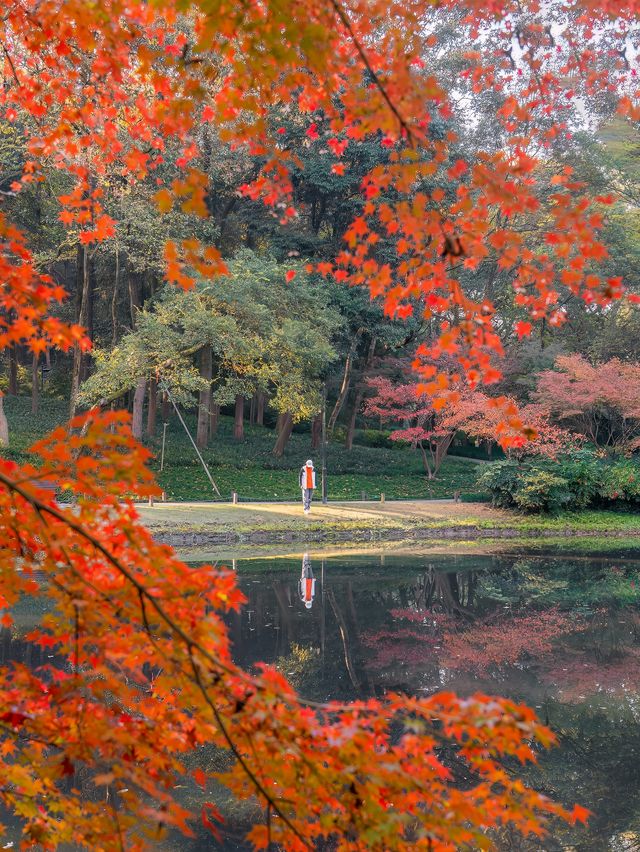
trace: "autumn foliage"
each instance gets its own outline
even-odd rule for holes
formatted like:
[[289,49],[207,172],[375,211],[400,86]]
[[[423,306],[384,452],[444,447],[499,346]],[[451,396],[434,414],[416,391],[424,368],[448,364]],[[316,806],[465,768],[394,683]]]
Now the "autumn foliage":
[[542,404],[529,404],[519,410],[514,400],[505,397],[491,398],[477,389],[469,389],[459,382],[456,386],[447,377],[447,382],[451,392],[446,403],[426,391],[423,383],[417,382],[408,365],[396,364],[396,376],[380,375],[369,379],[367,383],[371,394],[366,400],[363,409],[366,416],[377,417],[383,423],[402,424],[390,433],[390,440],[405,442],[420,450],[428,479],[435,478],[457,433],[462,432],[471,439],[491,442],[501,440],[510,454],[519,457],[527,453],[542,455],[552,458],[570,447],[575,440],[570,433],[554,424],[550,418],[550,413]]
[[602,364],[592,364],[580,355],[564,355],[556,360],[555,369],[544,372],[539,376],[536,395],[541,407],[553,418],[576,433],[583,436],[597,447],[616,451],[629,452],[637,449],[639,444],[638,431],[640,424],[640,366],[636,363],[625,363],[616,358]]
[[[377,138],[389,157],[364,180],[362,213],[346,228],[344,251],[334,264],[315,264],[316,271],[369,289],[395,317],[417,310],[438,329],[435,341],[417,354],[425,392],[447,400],[459,382],[475,388],[500,377],[494,358],[502,352],[493,302],[466,292],[460,276],[488,262],[511,272],[515,301],[523,315],[513,333],[526,335],[535,319],[561,325],[568,293],[601,307],[624,296],[623,282],[601,276],[597,264],[607,253],[598,234],[607,197],[591,200],[565,167],[548,180],[541,159],[566,131],[575,103],[607,90],[625,116],[639,116],[633,58],[618,61],[638,12],[636,2],[557,4],[470,1],[461,16],[458,2],[290,1],[260,4],[44,0],[8,4],[0,21],[3,86],[0,92],[1,120],[20,126],[29,156],[9,191],[40,183],[44,166],[58,168],[67,186],[60,196],[60,219],[80,246],[117,238],[118,222],[106,211],[103,186],[156,180],[158,166],[171,156],[176,177],[155,183],[157,209],[206,216],[209,185],[199,162],[199,127],[210,122],[224,141],[256,158],[257,177],[238,191],[265,202],[284,224],[296,213],[290,202],[292,154],[271,120],[271,111],[293,102],[308,119],[307,138],[325,136],[336,174],[349,169],[344,143]],[[239,798],[256,797],[265,818],[250,834],[259,848],[274,842],[296,851],[331,836],[339,849],[483,849],[492,825],[540,834],[545,815],[584,819],[528,789],[501,766],[502,757],[533,760],[535,745],[554,740],[530,710],[505,700],[443,694],[420,700],[398,695],[349,705],[315,706],[301,700],[275,670],[248,675],[233,664],[222,616],[243,603],[232,576],[221,569],[188,567],[140,526],[132,501],[153,492],[143,450],[133,441],[125,416],[92,412],[35,446],[33,467],[0,462],[0,583],[4,626],[11,630],[11,607],[22,598],[42,598],[46,613],[27,641],[52,649],[52,662],[34,670],[18,664],[0,674],[0,801],[22,821],[24,847],[75,844],[92,850],[154,847],[168,825],[190,833],[190,816],[171,794],[189,753],[211,743],[234,757],[222,780]],[[65,295],[38,267],[19,230],[0,214],[0,346],[85,348],[84,332],[50,317],[48,308]],[[457,150],[455,128],[433,129],[453,116],[448,80],[429,71],[438,58],[437,15],[454,16],[464,43],[454,89],[472,95],[492,89],[498,102],[499,144],[465,158]],[[217,248],[187,239],[165,246],[166,278],[182,286],[226,270]],[[437,751],[442,742],[455,743],[474,780],[458,789]],[[504,443],[533,432],[507,401],[500,409]],[[198,769],[195,780],[203,787],[203,823],[215,831],[218,813],[206,794],[210,776]],[[540,224],[544,245],[529,245],[518,226],[524,217]],[[74,506],[61,508],[39,484],[45,481],[74,496]],[[392,238],[397,262],[391,263],[375,250],[382,239]],[[433,366],[444,354],[456,363],[455,380]],[[395,200],[381,199],[390,186]],[[561,33],[548,25],[556,16]]]

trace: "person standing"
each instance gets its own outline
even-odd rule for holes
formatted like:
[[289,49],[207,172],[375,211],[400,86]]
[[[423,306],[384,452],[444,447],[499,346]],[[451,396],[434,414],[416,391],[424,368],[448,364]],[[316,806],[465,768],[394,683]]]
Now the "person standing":
[[299,479],[299,484],[302,491],[303,508],[305,514],[309,514],[311,506],[311,502],[314,490],[316,486],[316,475],[312,459],[308,459],[300,470]]

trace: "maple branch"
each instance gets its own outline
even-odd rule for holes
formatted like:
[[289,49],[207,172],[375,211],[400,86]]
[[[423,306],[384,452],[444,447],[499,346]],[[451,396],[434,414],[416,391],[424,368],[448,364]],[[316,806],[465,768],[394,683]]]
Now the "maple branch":
[[[115,567],[121,572],[137,591],[141,602],[146,598],[170,629],[181,638],[186,645],[196,684],[201,692],[205,701],[212,711],[222,734],[229,747],[257,792],[262,795],[289,828],[307,848],[313,849],[312,845],[305,839],[289,819],[250,768],[237,748],[225,726],[219,711],[211,699],[203,682],[192,651],[197,650],[210,663],[231,675],[247,677],[241,670],[235,671],[213,658],[206,649],[192,639],[165,611],[154,595],[150,594],[128,569],[94,536],[75,521],[56,508],[43,503],[0,472],[0,482],[26,500],[40,514],[45,511],[68,526],[88,541]],[[145,607],[142,606],[143,620],[146,632],[151,635]],[[256,683],[252,680],[252,686],[256,689]]]
[[379,91],[391,111],[397,119],[401,127],[406,133],[408,141],[413,145],[414,137],[414,133],[406,120],[393,102],[379,76],[373,68],[354,30],[350,20],[346,12],[338,0],[330,0],[331,4],[350,37],[363,64],[370,75],[376,87]]
[[60,751],[64,750],[63,746],[57,744],[51,741],[39,736],[19,731],[4,723],[0,723],[0,729],[6,732],[18,740],[23,739],[31,742],[35,742]]
[[263,796],[267,803],[301,842],[309,849],[314,849],[313,845],[307,841],[296,827],[278,805],[276,801],[253,772],[238,749],[226,728],[219,712],[209,695],[203,682],[195,659],[190,648],[189,655],[195,679],[205,701],[210,708],[214,716],[222,734],[230,749],[240,764],[243,770],[257,791]]
[[17,86],[20,86],[20,81],[17,75],[16,69],[11,56],[4,42],[0,40],[0,45],[6,57],[12,73],[12,75]]

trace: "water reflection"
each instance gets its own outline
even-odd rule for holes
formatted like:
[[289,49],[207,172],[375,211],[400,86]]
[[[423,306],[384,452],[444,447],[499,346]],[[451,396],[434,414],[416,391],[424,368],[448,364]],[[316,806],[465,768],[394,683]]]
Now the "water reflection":
[[[484,555],[405,555],[373,554],[325,559],[308,552],[291,559],[235,560],[238,581],[248,601],[241,612],[229,615],[228,625],[237,662],[248,668],[261,660],[277,665],[305,697],[325,701],[380,696],[391,690],[423,695],[447,688],[464,695],[479,691],[507,696],[533,706],[558,735],[559,747],[540,756],[540,767],[526,771],[527,781],[567,804],[578,801],[595,813],[587,830],[555,827],[553,836],[540,842],[502,836],[495,839],[501,850],[560,850],[626,852],[640,847],[640,563],[631,551],[623,554],[565,555],[523,549],[519,553]],[[16,660],[35,667],[51,662],[46,651],[23,639],[43,613],[34,611],[35,602],[23,601],[15,610],[16,628],[0,633],[0,662]],[[220,803],[230,819],[222,850],[247,849],[240,840],[252,815],[239,812],[219,794]],[[192,852],[216,847],[207,833],[200,829],[195,840],[173,837],[168,849]],[[188,806],[198,810],[200,791],[193,786],[182,793]],[[196,760],[219,759],[203,751]]]
[[315,595],[315,589],[316,581],[313,575],[311,563],[308,553],[304,553],[302,560],[302,571],[301,578],[298,585],[300,598],[308,610],[312,607]]
[[448,688],[464,695],[479,691],[508,696],[533,706],[559,735],[559,747],[541,757],[540,768],[529,772],[529,780],[566,803],[580,802],[595,811],[589,831],[557,829],[555,837],[540,844],[497,838],[502,849],[541,849],[612,850],[640,835],[640,563],[632,559],[546,556],[524,552],[516,555],[411,557],[371,556],[323,560],[304,553],[302,561],[271,560],[269,565],[238,561],[239,581],[250,602],[252,631],[246,611],[231,626],[236,657],[246,667],[261,659],[276,664],[306,697],[321,700],[378,697],[391,690],[423,695]]

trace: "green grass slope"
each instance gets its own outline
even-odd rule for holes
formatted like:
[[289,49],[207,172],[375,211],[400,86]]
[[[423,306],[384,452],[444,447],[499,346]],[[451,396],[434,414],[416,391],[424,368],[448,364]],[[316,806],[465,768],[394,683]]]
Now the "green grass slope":
[[[378,448],[355,445],[350,452],[336,441],[328,445],[328,491],[330,499],[376,499],[384,492],[387,499],[451,498],[456,491],[468,494],[476,492],[475,481],[478,465],[469,459],[446,459],[437,478],[429,483],[424,474],[419,453],[405,447]],[[223,497],[228,499],[232,491],[237,491],[241,500],[280,500],[299,499],[298,470],[307,458],[313,457],[319,472],[320,454],[311,450],[310,434],[293,434],[283,457],[279,459],[271,455],[276,433],[267,427],[246,427],[245,441],[237,442],[232,437],[233,424],[231,418],[222,417],[218,433],[203,454]],[[158,436],[147,444],[155,455],[151,467],[157,472],[159,482],[170,500],[207,500],[215,497],[204,471],[181,425],[175,416],[170,420],[167,430],[164,471],[159,473],[161,446],[162,422],[158,427]],[[10,446],[0,451],[2,455],[20,461],[25,460],[30,444],[67,418],[67,404],[58,400],[43,398],[38,415],[31,415],[30,399],[5,397],[5,407],[10,429]],[[190,429],[196,432],[194,415],[186,417]]]

